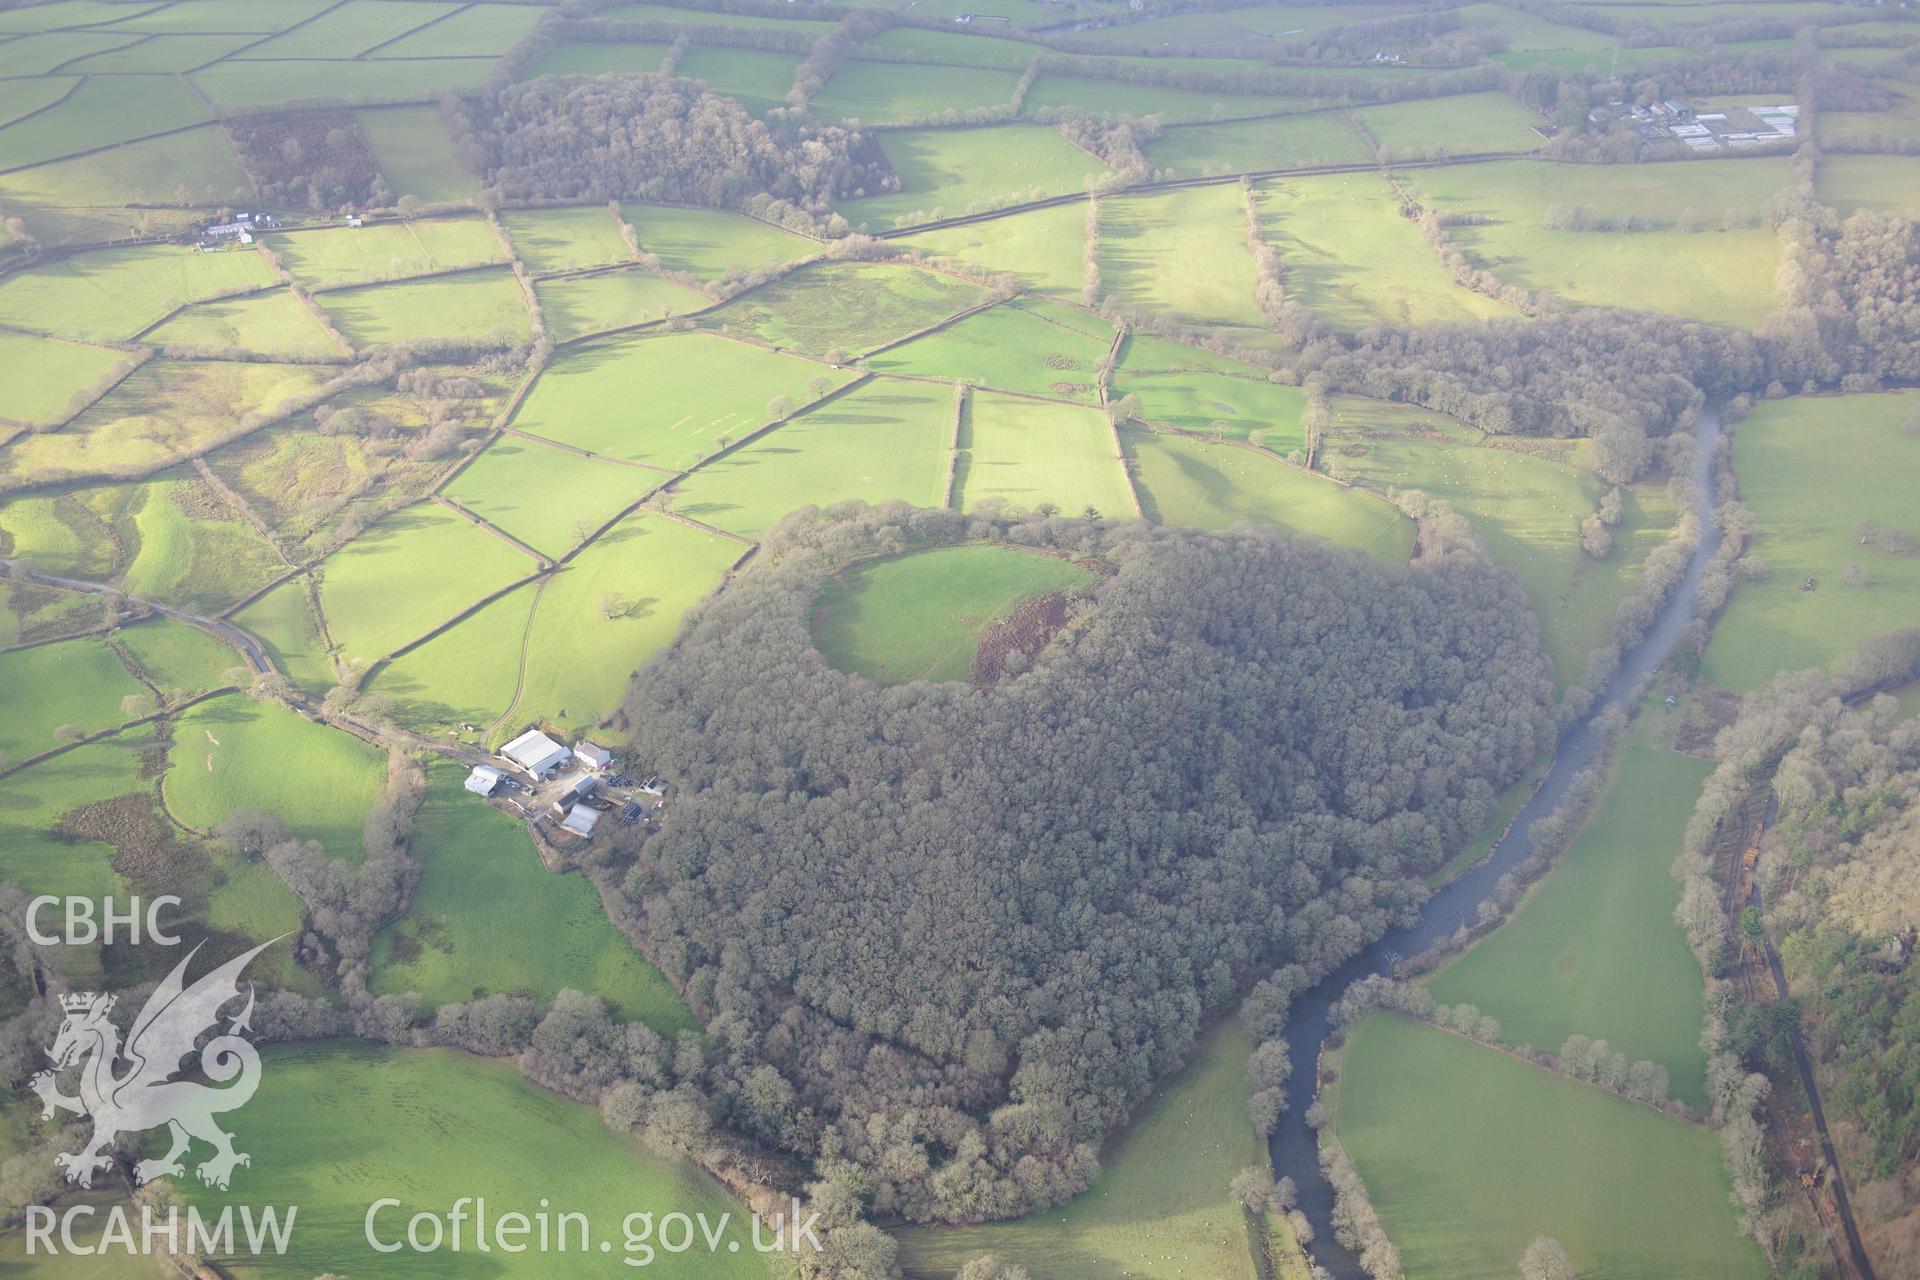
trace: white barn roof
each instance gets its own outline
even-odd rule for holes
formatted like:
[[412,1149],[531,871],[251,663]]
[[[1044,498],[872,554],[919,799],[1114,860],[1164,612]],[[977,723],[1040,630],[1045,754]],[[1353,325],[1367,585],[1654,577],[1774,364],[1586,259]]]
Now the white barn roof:
[[537,776],[543,776],[565,762],[570,754],[566,748],[544,733],[537,730],[530,730],[502,747],[500,755]]
[[483,796],[491,795],[503,778],[501,771],[488,765],[477,765],[472,769],[465,782],[465,790]]
[[584,837],[591,837],[601,815],[599,811],[585,805],[576,805],[568,813],[560,825],[565,831]]

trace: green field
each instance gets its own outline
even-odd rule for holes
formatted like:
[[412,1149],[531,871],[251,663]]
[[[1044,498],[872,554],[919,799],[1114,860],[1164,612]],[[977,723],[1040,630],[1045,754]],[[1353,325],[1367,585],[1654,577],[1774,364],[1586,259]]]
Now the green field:
[[307,305],[289,289],[191,306],[144,335],[143,341],[164,348],[175,348],[194,353],[246,352],[284,358],[341,358],[343,353]]
[[1109,170],[1106,165],[1064,139],[1057,130],[1043,126],[1005,125],[985,128],[892,132],[881,143],[903,187],[898,192],[842,202],[837,208],[853,225],[878,229],[915,224],[1080,191]]
[[1623,518],[1613,530],[1615,545],[1604,559],[1595,560],[1580,548],[1580,522],[1592,513],[1610,486],[1574,463],[1484,444],[1478,434],[1438,415],[1382,402],[1341,399],[1320,466],[1382,491],[1417,489],[1447,504],[1469,521],[1494,560],[1512,570],[1528,593],[1562,684],[1579,679],[1592,649],[1606,642],[1617,607],[1633,590],[1646,556],[1669,532],[1675,513],[1663,485],[1650,481],[1623,489]]
[[356,113],[356,120],[390,187],[401,197],[411,195],[427,204],[468,200],[474,195],[479,184],[468,172],[448,134],[446,123],[438,106],[401,106],[364,109]]
[[75,88],[79,80],[75,77],[46,77],[0,80],[0,125],[10,124],[24,116],[44,109],[61,100]]
[[289,271],[308,288],[319,289],[390,281],[466,267],[505,262],[505,252],[484,218],[455,217],[377,222],[357,228],[338,227],[273,234],[267,240]]
[[82,839],[70,841],[54,833],[62,818],[82,806],[151,789],[151,783],[141,777],[141,755],[155,746],[151,728],[142,728],[82,747],[0,779],[0,878],[32,895],[82,896],[92,898],[122,891],[122,883],[109,864],[114,850],[103,843]]
[[417,638],[491,592],[535,570],[531,559],[441,505],[417,504],[389,516],[320,565],[320,598],[332,635],[349,663],[366,664]]
[[1476,1280],[1513,1274],[1521,1253],[1537,1235],[1549,1235],[1565,1245],[1579,1274],[1631,1280],[1730,1280],[1767,1275],[1766,1263],[1752,1242],[1738,1236],[1714,1134],[1597,1088],[1556,1075],[1459,1036],[1391,1015],[1378,1015],[1363,1023],[1342,1054],[1336,1131],[1367,1184],[1372,1202],[1411,1275],[1438,1280]]
[[170,696],[176,693],[197,693],[227,682],[244,666],[238,654],[225,643],[197,627],[165,619],[151,619],[120,629],[114,637],[117,643],[129,653],[141,672]]
[[237,694],[209,700],[186,711],[173,724],[174,741],[162,792],[168,810],[186,826],[207,832],[239,808],[261,809],[281,817],[297,837],[319,841],[330,857],[357,863],[363,855],[361,840],[363,817],[382,788],[386,762],[378,752],[351,736],[310,721],[283,707]]
[[954,325],[871,358],[868,363],[876,372],[950,378],[978,385],[1093,403],[1098,403],[1097,377],[1115,335],[1112,326],[1098,317],[1037,299],[1018,300],[973,314]]
[[1920,157],[1883,155],[1836,155],[1823,161],[1817,170],[1815,191],[1820,201],[1845,215],[1864,209],[1910,217],[1920,209]]
[[1504,93],[1486,92],[1366,107],[1357,110],[1354,116],[1388,159],[1408,159],[1434,156],[1526,151],[1540,147],[1544,140],[1532,129],[1539,119]]
[[446,496],[538,550],[557,557],[574,547],[593,531],[654,488],[665,478],[660,473],[587,458],[522,438],[506,436],[489,446],[442,491]]
[[56,728],[90,733],[118,725],[131,717],[122,708],[122,699],[137,695],[151,704],[148,690],[131,676],[109,648],[96,638],[63,641],[24,650],[0,653],[0,687],[9,690],[9,718],[0,728],[0,756],[17,761],[53,748],[62,740],[55,735]]
[[829,21],[787,18],[784,14],[769,18],[754,14],[699,9],[660,3],[623,3],[602,11],[600,16],[621,21],[669,22],[688,27],[712,26],[771,29],[782,31],[804,32],[816,37],[832,30],[835,24]]
[[[121,17],[113,23],[114,29],[141,32],[235,31],[266,34],[281,30],[313,16],[331,6],[324,0],[279,0],[268,10],[253,0],[179,0],[175,3],[156,7],[134,6],[134,16]],[[117,0],[98,0],[98,9],[103,17],[107,11],[128,12]],[[70,19],[79,21],[100,20],[96,17]],[[64,3],[49,7],[56,11],[65,8]],[[92,0],[69,0],[76,3],[88,3]]]
[[458,5],[424,0],[347,0],[303,24],[248,50],[243,56],[250,59],[351,58],[435,20],[453,13]]
[[813,398],[807,384],[822,376],[836,386],[849,376],[818,364],[707,334],[675,334],[667,336],[593,342],[573,349],[542,376],[512,422],[517,429],[603,455],[679,470],[716,450],[722,437],[739,438],[770,421],[769,403],[783,395],[798,406]]
[[482,730],[512,706],[521,676],[519,658],[539,586],[525,585],[492,602],[461,623],[408,652],[378,671],[368,688],[391,709],[397,720],[418,732],[479,742],[481,735],[460,728],[468,723]]
[[987,300],[986,290],[972,283],[915,266],[875,263],[843,263],[806,267],[737,299],[705,319],[705,323],[719,327],[735,327],[764,341],[816,356],[837,348],[856,354],[907,336]]
[[666,43],[628,42],[596,44],[567,42],[558,44],[529,68],[521,79],[544,75],[645,74],[659,71],[669,47]]
[[786,514],[801,507],[856,499],[872,503],[896,499],[933,508],[944,503],[955,408],[955,390],[946,386],[878,378],[813,411],[805,413],[737,451],[704,466],[674,485],[672,510],[742,536],[759,536]]
[[974,1255],[987,1251],[1046,1280],[1249,1280],[1266,1274],[1254,1264],[1247,1215],[1227,1194],[1228,1184],[1242,1168],[1267,1165],[1266,1151],[1248,1121],[1244,1067],[1252,1046],[1238,1024],[1228,1023],[1201,1043],[1191,1064],[1162,1084],[1123,1139],[1102,1154],[1102,1170],[1090,1188],[1065,1205],[1010,1222],[961,1227],[912,1227],[898,1232],[903,1270],[913,1280],[945,1280]]
[[972,272],[1008,273],[1024,287],[1055,296],[1079,300],[1083,283],[1084,204],[1069,203],[958,226],[928,230],[903,238],[897,242],[936,259],[950,259]]
[[1249,447],[1129,428],[1123,435],[1147,517],[1161,523],[1220,530],[1250,524],[1274,526],[1293,533],[1323,537],[1338,544],[1353,547],[1387,563],[1405,563],[1413,553],[1413,524],[1388,502],[1309,473]]
[[855,121],[867,125],[880,125],[935,118],[946,112],[1009,104],[1020,77],[1014,71],[851,60],[841,68],[811,102],[813,114],[826,121]]
[[130,339],[183,305],[228,293],[273,286],[274,275],[261,255],[242,251],[201,254],[171,244],[111,249],[77,255],[8,275],[0,283],[0,323],[64,337],[113,341]]
[[278,668],[287,674],[297,687],[309,693],[322,693],[337,682],[337,676],[310,604],[306,581],[296,578],[275,588],[234,615],[233,620],[260,641]]
[[1543,882],[1504,925],[1448,966],[1429,984],[1439,1001],[1472,1003],[1501,1021],[1502,1041],[1554,1054],[1572,1034],[1604,1040],[1631,1060],[1649,1059],[1669,1069],[1672,1095],[1705,1112],[1704,993],[1699,965],[1673,917],[1679,889],[1669,869],[1679,849],[1679,839],[1713,763],[1669,750],[1665,743],[1676,713],[1649,705],[1611,772],[1609,786],[1579,837]]
[[1376,324],[1411,326],[1442,323],[1465,324],[1516,314],[1500,303],[1458,285],[1414,223],[1402,215],[1389,187],[1372,173],[1279,180],[1260,185],[1257,197],[1265,238],[1283,258],[1287,296],[1309,308],[1335,329],[1357,330]]
[[1157,115],[1169,123],[1225,121],[1264,116],[1314,105],[1303,99],[1278,95],[1245,95],[1170,88],[1122,81],[1043,74],[1035,81],[1022,105],[1027,114],[1052,109],[1073,109],[1107,115]]
[[1049,503],[1068,515],[1078,515],[1088,506],[1113,519],[1131,518],[1136,512],[1124,465],[1105,415],[1098,410],[983,391],[971,395],[962,425],[961,450],[956,468],[955,491],[963,508],[971,509],[990,497],[1003,499],[1014,508],[1030,510]]
[[[199,220],[170,210],[114,208],[118,205],[201,200],[212,204],[245,197],[252,189],[222,128],[210,126],[124,144],[112,149],[0,175],[0,194],[35,234],[50,243],[82,242],[98,235],[125,236],[167,225],[167,219],[180,219],[183,229]],[[68,234],[76,228],[94,227],[92,234]]]
[[57,104],[27,119],[0,129],[0,168],[17,168],[207,121],[212,113],[185,83],[173,76],[90,76]]
[[258,532],[195,475],[179,470],[138,485],[90,491],[89,497],[114,503],[108,514],[126,559],[116,576],[119,585],[135,595],[213,612],[257,590],[285,568]]
[[[298,99],[327,98],[365,105],[428,102],[443,92],[479,88],[485,81],[493,59],[430,58],[352,59],[227,60],[191,74],[188,78],[222,110],[238,110]],[[385,5],[388,0],[366,0],[370,4]]]
[[711,298],[642,268],[637,267],[541,280],[534,287],[546,325],[556,341],[564,341],[625,326],[662,320],[670,316],[700,311],[712,305]]
[[512,274],[505,270],[480,270],[445,276],[333,291],[316,299],[342,333],[356,348],[420,340],[463,339],[484,345],[510,347],[528,338],[531,323],[524,295]]
[[59,431],[21,437],[0,454],[0,483],[32,480],[53,481],[146,474],[232,437],[246,413],[270,413],[318,387],[330,372],[323,367],[234,362],[153,360],[142,366]]
[[628,518],[549,579],[541,593],[527,635],[527,662],[512,720],[518,723],[541,721],[571,730],[589,728],[617,707],[632,674],[676,637],[685,613],[708,596],[745,548],[740,544],[661,516],[644,512]]
[[984,38],[974,35],[901,26],[885,29],[868,42],[873,46],[909,55],[921,61],[958,66],[992,67],[1022,71],[1036,55],[1033,46],[1016,40]]
[[[749,1245],[741,1206],[689,1164],[646,1155],[634,1141],[608,1133],[594,1110],[559,1098],[523,1081],[511,1062],[480,1059],[450,1051],[403,1050],[350,1041],[275,1048],[266,1054],[258,1096],[235,1126],[238,1147],[254,1156],[227,1194],[208,1190],[191,1178],[174,1181],[185,1199],[205,1207],[226,1203],[301,1205],[293,1246],[285,1256],[248,1260],[245,1273],[266,1280],[305,1280],[321,1271],[367,1278],[484,1275],[504,1280],[551,1276],[556,1254],[476,1254],[470,1222],[463,1251],[375,1253],[365,1241],[368,1207],[385,1196],[402,1201],[375,1221],[382,1240],[404,1239],[408,1216],[421,1211],[443,1214],[462,1196],[485,1197],[492,1213],[539,1213],[541,1199],[551,1199],[550,1211],[587,1214],[595,1239],[621,1249],[623,1218],[634,1211],[705,1213],[712,1224],[731,1212],[728,1233],[742,1243],[739,1252],[656,1253],[655,1264],[664,1275],[714,1280],[769,1276],[769,1263]],[[609,1275],[621,1272],[617,1252],[597,1263]]]
[[0,44],[0,77],[33,76],[52,72],[66,63],[92,54],[126,45],[135,37],[127,33],[84,31],[52,31],[39,34],[23,35]]
[[786,104],[786,97],[801,62],[799,57],[787,53],[722,47],[692,46],[684,52],[675,74],[703,82],[714,91],[740,100],[750,112],[760,114]]
[[608,207],[600,205],[510,211],[501,217],[520,259],[530,272],[537,275],[632,261],[632,256]]
[[[1450,234],[1468,255],[1504,281],[1587,304],[1656,310],[1730,326],[1755,327],[1778,306],[1775,280],[1779,243],[1764,221],[1766,202],[1789,178],[1785,160],[1755,159],[1628,166],[1618,178],[1615,168],[1516,161],[1418,170],[1403,175],[1424,204],[1443,212],[1478,213],[1489,221],[1455,228]],[[1552,229],[1547,224],[1555,207],[1582,209],[1607,220],[1631,218],[1639,229],[1623,232]]]
[[0,418],[33,425],[54,425],[64,420],[75,405],[75,397],[98,387],[130,361],[127,355],[109,348],[90,346],[0,330],[0,363],[14,374],[0,393]]
[[533,27],[541,15],[537,8],[531,11],[525,6],[512,3],[481,3],[455,11],[425,27],[380,47],[374,57],[496,57],[506,52]]
[[1119,303],[1188,320],[1219,321],[1263,328],[1267,324],[1254,299],[1258,275],[1247,245],[1245,219],[1238,187],[1222,185],[1103,200],[1099,258],[1105,294]]
[[643,250],[658,257],[664,269],[687,273],[705,281],[769,264],[783,264],[815,255],[820,250],[816,242],[741,215],[707,210],[644,205],[624,205],[621,213],[634,228]]
[[1618,42],[1616,38],[1602,32],[1551,21],[1534,14],[1499,4],[1478,3],[1460,7],[1455,12],[1463,26],[1495,30],[1507,37],[1510,52],[1611,50]]
[[595,889],[581,874],[549,874],[523,824],[463,790],[464,766],[442,761],[431,768],[429,794],[417,817],[412,849],[423,870],[406,919],[380,934],[373,955],[375,993],[416,992],[429,1004],[465,1001],[500,992],[526,994],[545,1003],[564,988],[588,991],[611,1003],[624,1019],[644,1021],[667,1036],[698,1025],[661,973],[642,959],[610,921]]
[[[1748,551],[1767,566],[1764,580],[1741,582],[1715,629],[1701,672],[1711,683],[1741,691],[1757,690],[1781,672],[1831,665],[1863,639],[1913,623],[1920,614],[1920,565],[1914,556],[1860,543],[1859,523],[1872,520],[1888,529],[1918,536],[1911,479],[1920,460],[1920,440],[1908,428],[1920,400],[1911,393],[1794,399],[1763,403],[1736,427],[1732,464],[1758,528]],[[1860,565],[1866,585],[1850,587],[1842,577],[1849,563]],[[1815,589],[1801,590],[1809,578]]]
[[1251,441],[1283,455],[1305,450],[1305,431],[1301,421],[1306,399],[1300,388],[1267,381],[1264,370],[1151,335],[1131,333],[1124,344],[1111,391],[1115,397],[1130,395],[1139,398],[1144,416],[1150,422],[1192,432]]
[[1093,587],[1098,576],[1068,560],[995,544],[975,544],[939,548],[863,563],[833,578],[823,589],[813,624],[816,645],[837,668],[889,685],[921,680],[962,681],[971,679],[976,648],[983,632],[1028,599],[1055,591],[1074,592]]
[[1344,112],[1331,111],[1218,124],[1197,124],[1168,129],[1145,149],[1150,164],[1180,177],[1370,162],[1372,154]]

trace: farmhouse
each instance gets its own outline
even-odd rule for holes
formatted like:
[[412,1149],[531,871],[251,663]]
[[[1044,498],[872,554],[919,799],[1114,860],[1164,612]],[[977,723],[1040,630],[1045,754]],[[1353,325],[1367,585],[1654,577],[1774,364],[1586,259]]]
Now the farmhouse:
[[505,778],[501,770],[485,765],[478,765],[471,770],[464,784],[467,791],[482,796],[491,796]]
[[612,753],[607,749],[591,742],[582,741],[575,744],[573,751],[575,758],[588,769],[599,771],[606,769],[612,763]]
[[543,780],[569,761],[571,754],[566,748],[540,730],[528,730],[501,749],[500,754],[506,760],[524,770],[538,780]]
[[575,805],[561,822],[562,829],[572,834],[585,838],[591,838],[601,816],[599,811],[584,805]]

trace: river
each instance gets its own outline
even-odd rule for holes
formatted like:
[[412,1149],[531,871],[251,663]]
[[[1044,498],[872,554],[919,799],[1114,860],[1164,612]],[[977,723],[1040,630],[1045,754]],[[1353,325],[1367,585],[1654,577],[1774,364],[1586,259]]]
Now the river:
[[1702,535],[1682,578],[1640,643],[1625,655],[1620,668],[1587,716],[1564,732],[1547,775],[1487,859],[1434,893],[1411,926],[1393,929],[1295,1000],[1286,1034],[1294,1069],[1287,1091],[1289,1107],[1271,1138],[1270,1149],[1276,1174],[1291,1177],[1298,1188],[1299,1206],[1315,1229],[1314,1258],[1338,1280],[1365,1280],[1357,1257],[1334,1241],[1331,1223],[1332,1189],[1320,1174],[1315,1136],[1304,1120],[1316,1090],[1315,1065],[1319,1048],[1331,1030],[1330,1006],[1351,983],[1372,974],[1389,972],[1396,964],[1453,935],[1461,924],[1476,921],[1478,905],[1490,895],[1498,878],[1525,860],[1532,850],[1527,828],[1559,806],[1573,778],[1601,756],[1606,742],[1593,723],[1608,706],[1628,704],[1643,681],[1660,668],[1697,614],[1697,587],[1705,567],[1720,542],[1720,531],[1712,522],[1714,449],[1721,427],[1717,405],[1701,412],[1692,430],[1702,454],[1694,501]]

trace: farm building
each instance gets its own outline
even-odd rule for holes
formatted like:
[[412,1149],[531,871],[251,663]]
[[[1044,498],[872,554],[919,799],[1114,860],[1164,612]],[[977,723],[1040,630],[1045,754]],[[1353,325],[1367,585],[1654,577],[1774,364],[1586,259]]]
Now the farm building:
[[564,790],[558,798],[556,803],[566,806],[594,793],[598,787],[598,780],[590,774],[583,774],[569,781]]
[[612,762],[612,753],[607,749],[591,742],[583,741],[575,744],[573,751],[575,758],[588,768],[597,771],[606,769]]
[[497,789],[504,777],[501,771],[486,765],[478,765],[471,770],[464,784],[467,791],[482,796],[490,796]]
[[562,829],[572,834],[590,839],[601,816],[599,811],[583,805],[576,805],[561,822]]
[[570,760],[571,754],[569,750],[541,731],[529,730],[502,747],[500,756],[537,778],[543,780]]

